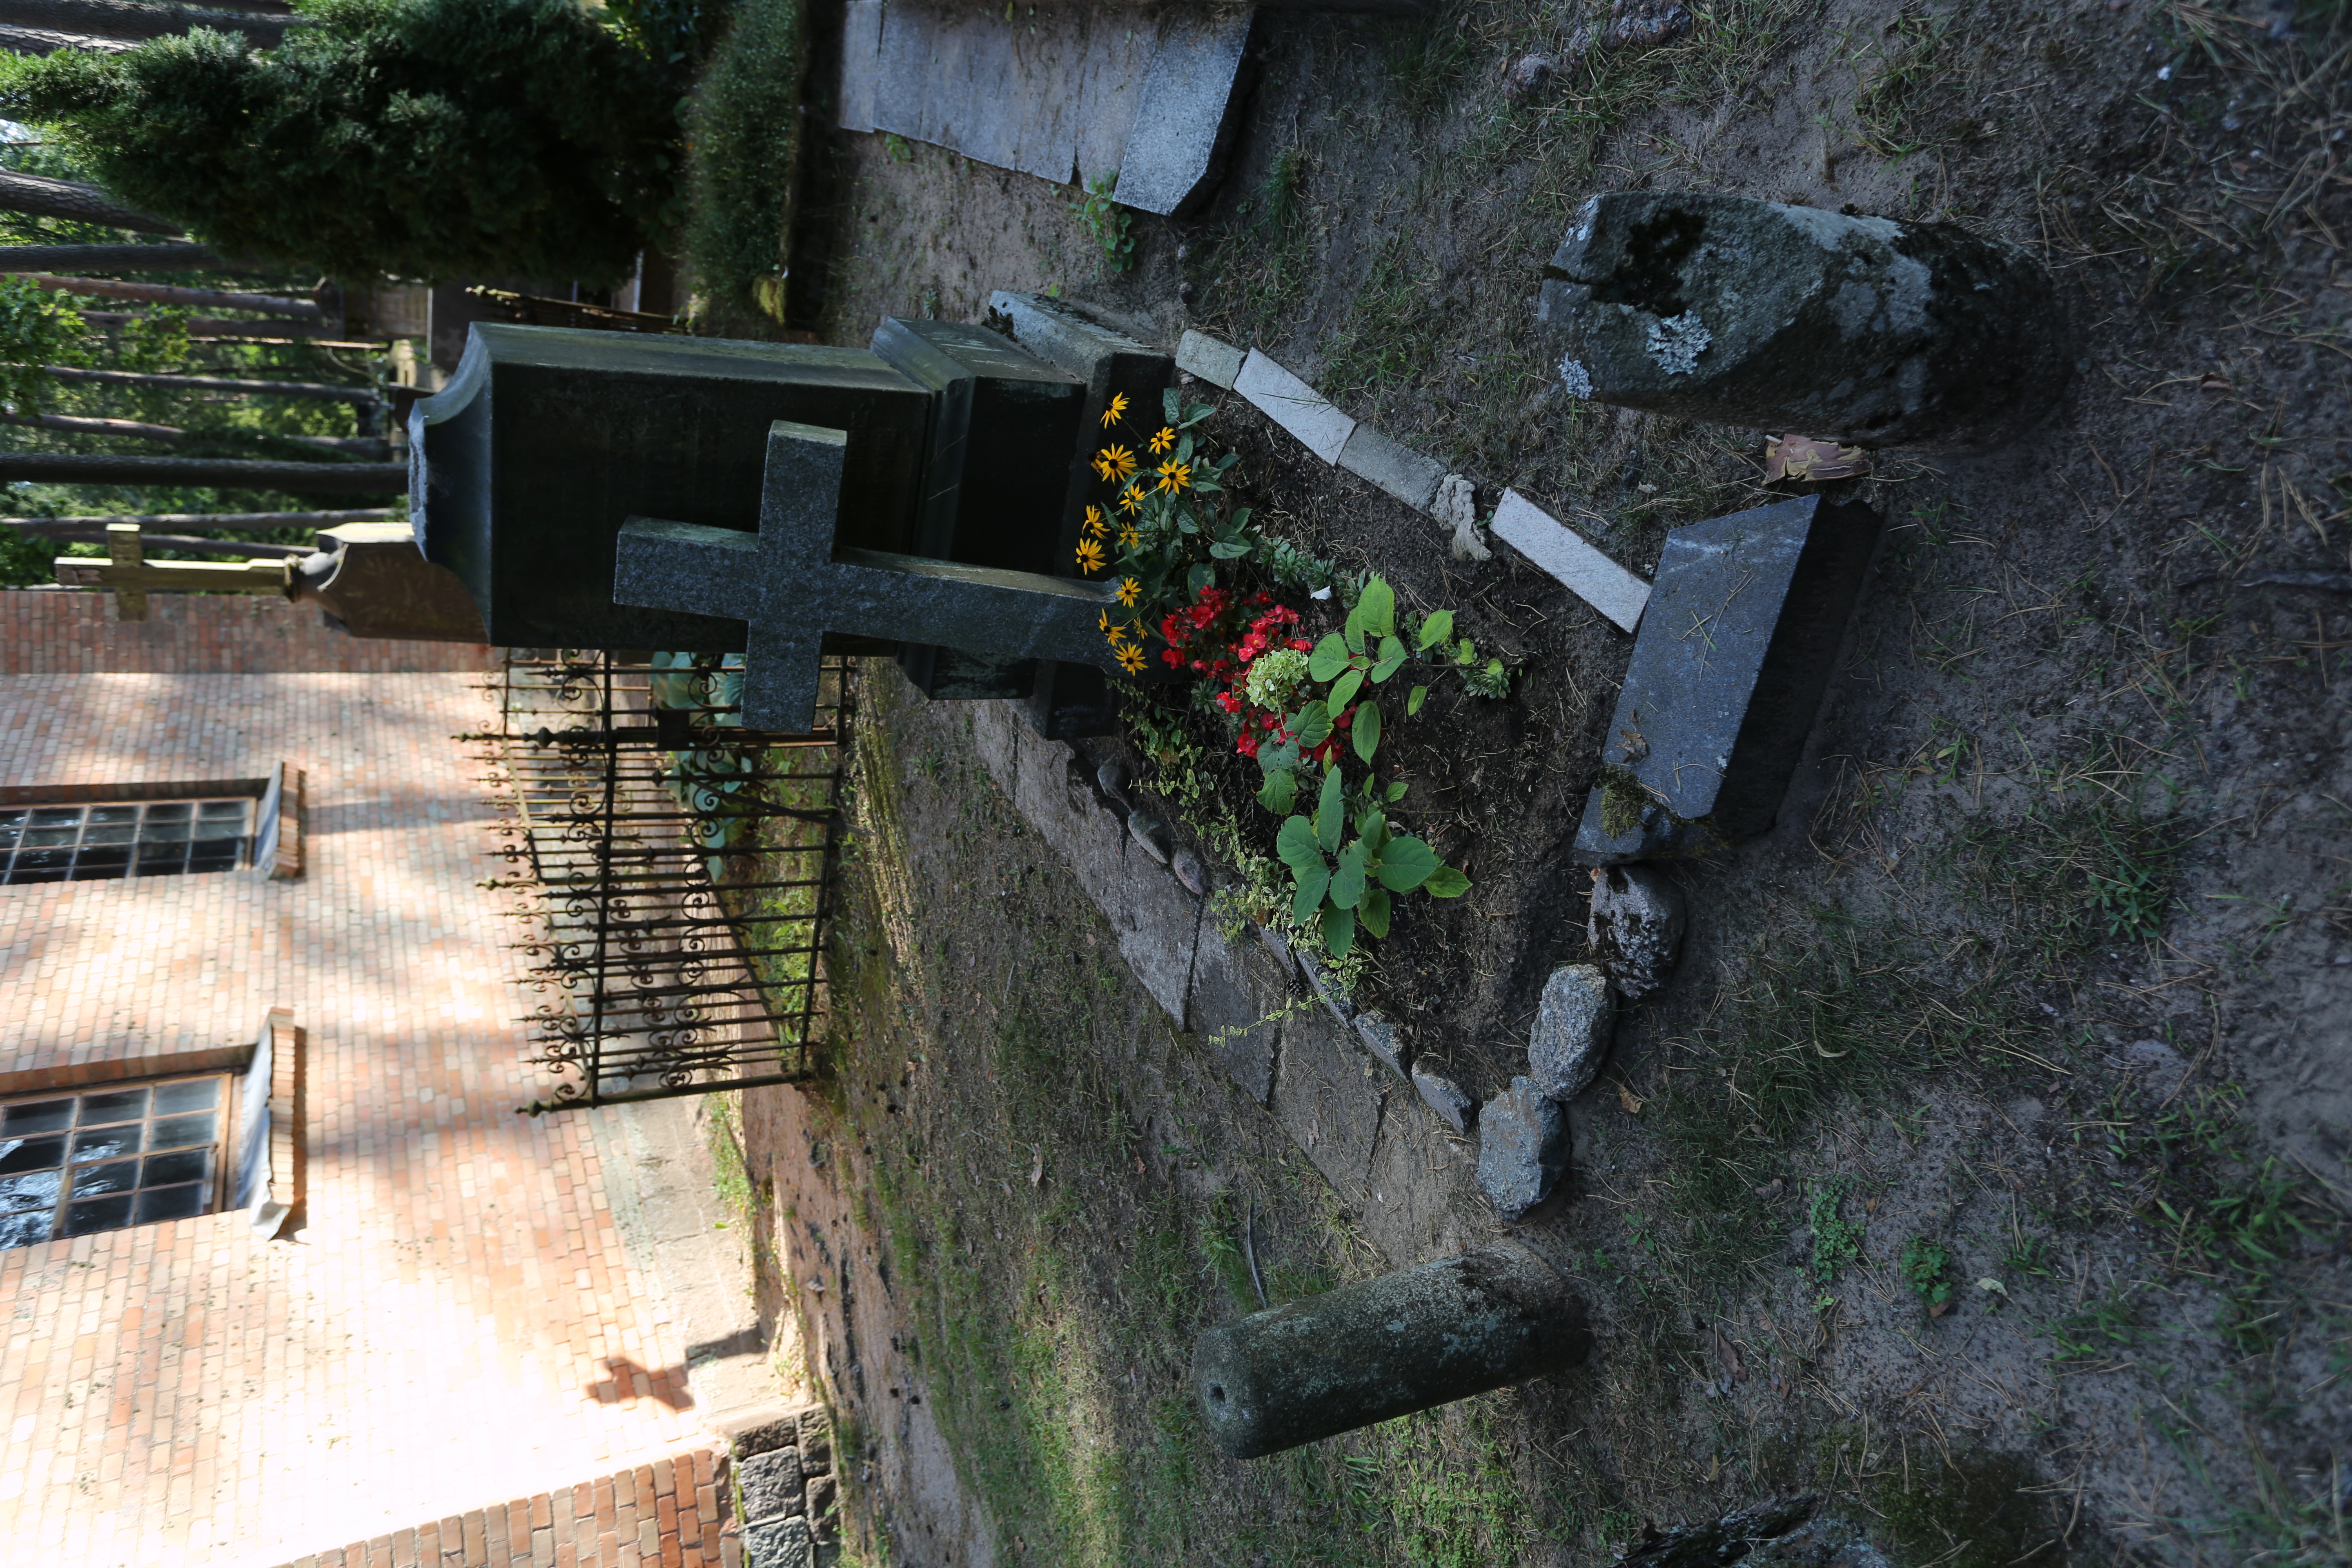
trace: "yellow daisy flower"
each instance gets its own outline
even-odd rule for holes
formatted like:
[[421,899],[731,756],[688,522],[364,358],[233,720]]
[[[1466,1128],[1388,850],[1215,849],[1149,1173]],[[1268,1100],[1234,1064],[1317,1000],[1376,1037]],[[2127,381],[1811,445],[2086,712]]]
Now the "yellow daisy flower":
[[1084,510],[1085,534],[1091,537],[1102,537],[1108,532],[1108,525],[1101,509],[1093,505],[1087,505]]
[[1118,535],[1118,542],[1122,549],[1131,551],[1139,549],[1140,544],[1139,532],[1130,524],[1122,526]]
[[1117,660],[1122,669],[1129,674],[1141,673],[1147,662],[1140,649],[1132,646],[1118,648],[1116,655]]
[[1114,468],[1102,454],[1098,454],[1089,461],[1099,478],[1107,481],[1113,479],[1115,472]]
[[1118,394],[1111,398],[1102,416],[1102,426],[1107,429],[1122,420],[1129,405],[1129,398],[1123,394]]
[[1120,629],[1115,628],[1106,608],[1098,616],[1098,628],[1115,642],[1121,634]]
[[1123,481],[1133,475],[1137,468],[1137,458],[1131,450],[1122,446],[1115,445],[1102,449],[1097,459],[1098,471],[1106,471],[1106,476]]
[[1105,563],[1104,552],[1100,544],[1092,539],[1083,539],[1076,550],[1076,560],[1081,569],[1089,573],[1100,570]]
[[1164,491],[1178,491],[1190,486],[1190,465],[1171,460],[1160,464],[1156,471],[1159,476],[1158,489]]
[[1143,500],[1143,495],[1139,486],[1131,483],[1123,491],[1117,504],[1131,516],[1139,510]]
[[1129,576],[1123,579],[1117,593],[1118,601],[1124,606],[1134,606],[1139,596],[1139,583],[1135,577]]
[[1150,437],[1148,444],[1150,451],[1155,455],[1166,452],[1175,443],[1175,433],[1171,427],[1163,426]]

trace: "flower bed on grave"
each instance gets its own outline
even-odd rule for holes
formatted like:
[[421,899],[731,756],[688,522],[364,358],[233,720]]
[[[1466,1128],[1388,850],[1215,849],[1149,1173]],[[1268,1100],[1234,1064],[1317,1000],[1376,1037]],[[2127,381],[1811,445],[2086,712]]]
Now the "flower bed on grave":
[[1411,787],[1381,749],[1392,728],[1417,720],[1433,681],[1454,679],[1482,698],[1506,697],[1511,673],[1454,634],[1452,610],[1400,614],[1391,587],[1378,575],[1351,575],[1264,531],[1232,492],[1234,453],[1220,450],[1204,426],[1214,411],[1168,391],[1156,421],[1132,417],[1124,399],[1114,399],[1093,468],[1105,494],[1088,508],[1076,561],[1088,576],[1115,575],[1125,615],[1105,612],[1101,629],[1129,675],[1175,675],[1180,682],[1135,682],[1125,710],[1136,744],[1163,763],[1160,787],[1234,878],[1214,895],[1224,923],[1267,925],[1346,965],[1362,939],[1387,937],[1401,902],[1415,893],[1445,900],[1466,892],[1470,880],[1406,826]]

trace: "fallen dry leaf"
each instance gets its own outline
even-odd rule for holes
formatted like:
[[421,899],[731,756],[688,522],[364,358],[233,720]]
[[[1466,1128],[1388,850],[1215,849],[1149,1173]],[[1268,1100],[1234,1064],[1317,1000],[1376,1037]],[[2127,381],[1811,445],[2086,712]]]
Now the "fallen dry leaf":
[[1870,461],[1862,449],[1796,435],[1768,437],[1765,454],[1767,483],[1786,479],[1803,482],[1822,482],[1867,475],[1872,471]]
[[2227,377],[2217,372],[2208,372],[2200,378],[2198,384],[2200,390],[2210,392],[2228,392],[2233,390],[2233,384]]
[[1634,1095],[1628,1086],[1621,1083],[1616,1086],[1620,1104],[1627,1113],[1638,1115],[1645,1103],[1643,1100]]

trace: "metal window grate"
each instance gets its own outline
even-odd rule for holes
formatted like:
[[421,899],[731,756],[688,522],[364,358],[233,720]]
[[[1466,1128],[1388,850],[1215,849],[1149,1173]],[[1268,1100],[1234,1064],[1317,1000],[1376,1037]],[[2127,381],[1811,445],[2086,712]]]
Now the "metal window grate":
[[225,1078],[211,1076],[124,1086],[11,1103],[0,1109],[0,1248],[31,1246],[40,1242],[208,1213],[214,1206],[226,1099]]
[[243,797],[207,800],[0,807],[0,885],[170,875],[234,869],[246,862],[249,847],[252,801]]

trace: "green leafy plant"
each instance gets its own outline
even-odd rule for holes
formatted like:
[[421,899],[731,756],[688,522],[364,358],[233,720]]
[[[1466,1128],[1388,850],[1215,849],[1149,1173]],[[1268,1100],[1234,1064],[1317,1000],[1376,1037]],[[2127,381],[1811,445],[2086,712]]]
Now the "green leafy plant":
[[1816,1191],[1810,1206],[1809,1222],[1812,1234],[1810,1273],[1822,1286],[1832,1283],[1840,1270],[1858,1260],[1866,1226],[1840,1218],[1840,1205],[1854,1185],[1851,1178],[1840,1177],[1832,1179]]
[[1931,1316],[1940,1316],[1948,1309],[1954,1291],[1950,1253],[1945,1247],[1927,1238],[1915,1236],[1906,1242],[1897,1266],[1905,1285],[1927,1305]]
[[58,385],[42,367],[52,364],[84,365],[90,360],[83,319],[68,296],[39,287],[27,278],[14,277],[0,281],[0,398],[17,413],[37,412]]
[[1135,265],[1131,215],[1118,206],[1111,195],[1117,184],[1117,171],[1098,176],[1090,185],[1080,185],[1080,195],[1067,204],[1069,209],[1079,216],[1102,257],[1102,264],[1106,271],[1116,273],[1131,269]]

